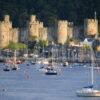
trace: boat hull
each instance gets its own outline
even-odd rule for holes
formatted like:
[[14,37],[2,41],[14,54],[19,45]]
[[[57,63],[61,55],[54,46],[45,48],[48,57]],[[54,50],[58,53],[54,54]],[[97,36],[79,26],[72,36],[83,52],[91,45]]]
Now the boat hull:
[[79,91],[77,92],[77,96],[82,97],[100,97],[100,91],[96,90],[93,90],[89,91]]
[[10,69],[3,69],[3,71],[10,71]]
[[44,74],[49,75],[57,75],[57,73],[55,72],[47,72]]

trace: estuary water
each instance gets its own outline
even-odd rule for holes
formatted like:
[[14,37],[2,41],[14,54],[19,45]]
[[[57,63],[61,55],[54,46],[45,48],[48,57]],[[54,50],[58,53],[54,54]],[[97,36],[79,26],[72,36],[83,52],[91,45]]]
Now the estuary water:
[[[76,95],[76,91],[81,89],[83,87],[89,85],[91,79],[90,78],[90,69],[87,67],[79,67],[67,68],[63,68],[61,72],[57,75],[53,76],[53,75],[50,76],[40,72],[36,70],[36,65],[32,66],[34,65],[27,66],[24,64],[21,65],[20,70],[16,71],[12,71],[6,72],[2,71],[2,63],[0,66],[0,100],[100,100],[100,98],[98,97],[77,97]],[[99,70],[95,70],[95,87],[100,90],[100,72]],[[3,90],[4,88],[4,92]]]

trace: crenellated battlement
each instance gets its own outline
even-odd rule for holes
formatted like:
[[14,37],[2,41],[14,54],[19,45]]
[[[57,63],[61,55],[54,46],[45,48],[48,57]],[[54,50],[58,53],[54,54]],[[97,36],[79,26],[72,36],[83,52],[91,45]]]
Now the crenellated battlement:
[[5,23],[6,22],[10,22],[10,16],[9,15],[5,15],[4,18]]
[[75,24],[72,22],[68,22],[68,26],[73,26]]
[[31,15],[30,18],[30,22],[32,22],[36,21],[36,15]]
[[88,22],[94,23],[99,21],[96,19],[86,19],[83,21]]
[[58,21],[58,23],[59,25],[63,25],[68,24],[68,21],[66,20],[62,20]]

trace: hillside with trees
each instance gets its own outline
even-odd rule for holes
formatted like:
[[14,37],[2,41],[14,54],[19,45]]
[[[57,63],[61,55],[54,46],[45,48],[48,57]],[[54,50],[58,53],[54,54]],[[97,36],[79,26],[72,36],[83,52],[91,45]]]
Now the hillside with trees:
[[98,19],[100,19],[100,0],[0,0],[0,20],[2,20],[4,15],[7,14],[9,14],[11,17],[12,22],[13,20],[13,24],[14,26],[25,27],[27,24],[28,19],[29,21],[29,17],[32,13],[33,14],[37,15],[38,19],[42,21],[43,21],[46,26],[51,25],[52,25],[59,19],[66,19],[73,22],[78,25],[83,23],[84,18],[92,18],[94,17],[94,13],[96,10]]

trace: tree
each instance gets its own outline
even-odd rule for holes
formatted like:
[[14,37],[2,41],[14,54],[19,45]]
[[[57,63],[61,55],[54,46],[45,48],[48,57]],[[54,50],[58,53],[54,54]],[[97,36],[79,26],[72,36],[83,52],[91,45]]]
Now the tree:
[[8,48],[12,50],[22,50],[27,48],[27,45],[22,43],[16,43],[10,42],[10,44],[5,48]]
[[46,40],[41,40],[40,39],[39,44],[41,48],[49,46],[48,45],[48,41]]

